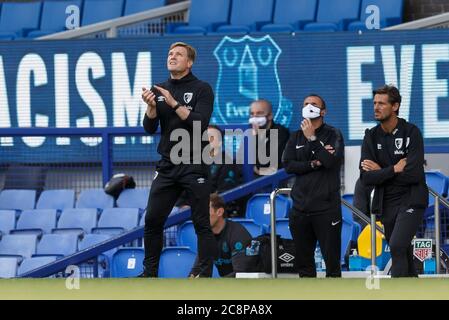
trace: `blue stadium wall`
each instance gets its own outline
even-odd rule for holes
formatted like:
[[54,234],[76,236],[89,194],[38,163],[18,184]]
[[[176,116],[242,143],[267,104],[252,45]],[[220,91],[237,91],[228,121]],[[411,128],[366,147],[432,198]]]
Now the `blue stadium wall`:
[[[304,96],[312,92],[323,96],[328,106],[327,122],[341,129],[344,134],[346,145],[360,145],[365,128],[373,126],[372,90],[385,83],[393,83],[400,87],[403,98],[400,115],[421,127],[427,146],[449,146],[449,35],[446,29],[420,31],[378,32],[360,34],[352,33],[300,33],[293,35],[178,37],[161,37],[132,39],[0,42],[0,127],[73,127],[140,126],[146,106],[140,100],[141,86],[149,87],[168,78],[166,67],[167,50],[171,43],[180,40],[190,43],[197,49],[198,57],[193,70],[198,77],[210,83],[215,91],[215,104],[212,122],[218,124],[246,123],[248,118],[248,105],[253,99],[264,98],[273,101],[275,120],[296,131],[300,121],[300,105]],[[98,145],[98,140],[41,138],[35,139],[1,137],[0,142],[1,158],[14,159],[14,155],[31,151],[43,161],[51,159],[56,144],[68,151],[58,156],[59,161],[74,161],[78,152]],[[133,157],[135,148],[143,141],[125,138],[115,141],[128,159]],[[146,139],[143,143],[152,144],[157,140]]]

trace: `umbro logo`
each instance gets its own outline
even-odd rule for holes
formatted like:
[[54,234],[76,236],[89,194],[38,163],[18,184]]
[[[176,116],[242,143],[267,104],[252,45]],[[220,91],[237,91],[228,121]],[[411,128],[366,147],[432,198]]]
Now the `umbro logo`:
[[295,259],[296,258],[292,255],[288,253],[285,253],[280,256],[279,255],[279,259],[287,263],[288,263]]
[[163,96],[158,96],[157,99],[158,103],[159,102],[165,101],[165,97]]
[[205,182],[205,178],[198,178],[197,181],[198,184],[204,184]]

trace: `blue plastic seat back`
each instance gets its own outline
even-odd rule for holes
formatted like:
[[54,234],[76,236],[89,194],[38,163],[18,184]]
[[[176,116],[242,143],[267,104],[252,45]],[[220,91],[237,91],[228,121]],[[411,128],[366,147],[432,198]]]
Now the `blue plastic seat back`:
[[51,256],[44,256],[40,257],[35,257],[24,259],[24,260],[20,265],[17,272],[18,276],[20,276],[30,271],[34,270],[51,263],[55,261],[57,257]]
[[11,230],[15,229],[16,223],[16,214],[14,210],[0,210],[0,232],[4,234],[8,234]]
[[40,20],[42,2],[30,2],[24,3],[8,2],[4,2],[2,5],[0,17],[0,32],[7,31],[15,32],[19,32],[23,29],[38,29]]
[[158,276],[161,278],[186,278],[189,274],[196,258],[196,254],[187,247],[167,247],[162,251],[160,259],[159,270]]
[[60,228],[79,228],[83,229],[85,233],[90,233],[92,228],[95,228],[97,225],[97,209],[82,209],[76,208],[78,209],[67,209],[63,211],[59,219],[57,227]]
[[124,11],[124,15],[129,15],[157,8],[162,7],[166,4],[166,0],[126,0],[125,8]]
[[353,194],[345,194],[341,197],[345,200],[351,204],[353,204],[353,200],[354,196]]
[[[426,172],[425,173],[426,181],[427,185],[435,191],[440,194],[444,197],[447,196],[448,190],[448,179],[445,175],[440,172],[434,171],[436,172],[430,171]],[[434,205],[434,198],[430,193],[429,195],[429,204],[430,206]]]
[[191,251],[196,252],[197,252],[197,238],[194,227],[192,221],[188,221],[181,225],[178,229],[177,242],[179,246],[189,247]]
[[66,9],[71,6],[76,6],[81,10],[82,0],[59,0],[57,1],[44,1],[42,9],[42,14],[40,27],[39,29],[43,31],[61,31],[66,30],[66,21],[69,14],[66,13]]
[[57,212],[55,209],[35,209],[33,210],[26,210],[22,212],[17,222],[16,229],[41,229],[45,233],[51,233],[56,226]]
[[230,9],[231,0],[216,0],[212,1],[208,0],[192,0],[191,3],[189,19],[189,26],[199,27],[206,28],[210,27],[214,23],[226,23],[229,21]]
[[[108,234],[86,234],[83,238],[79,243],[78,246],[78,250],[81,251],[91,247],[97,245],[102,242],[106,241],[112,238],[112,235]],[[101,253],[109,259],[109,261],[112,261],[112,258],[113,254],[117,251],[117,247]]]
[[39,255],[59,255],[66,256],[77,252],[78,246],[78,239],[77,235],[71,234],[45,234],[42,238],[38,244],[36,254]]
[[143,270],[143,261],[145,254],[144,249],[139,247],[140,248],[119,248],[113,256],[112,260],[111,273],[111,277],[121,278],[134,277],[140,274]]
[[46,190],[42,192],[36,205],[36,209],[54,209],[61,210],[70,208],[74,208],[75,198],[75,194],[74,190]]
[[403,14],[404,0],[363,0],[362,3],[360,13],[360,21],[364,22],[373,14],[372,10],[368,10],[368,14],[366,8],[373,5],[379,8],[380,20],[380,27],[382,28],[401,23],[402,22]]
[[31,257],[36,252],[36,248],[37,236],[30,234],[18,234],[16,235],[7,235],[3,236],[0,242],[0,255],[16,255],[21,256],[25,258]]
[[22,210],[33,209],[35,208],[36,192],[35,190],[24,190],[10,189],[1,191],[0,196],[0,209],[5,209]]
[[[246,218],[252,219],[258,224],[262,226],[271,224],[270,219],[271,212],[270,201],[270,194],[257,194],[250,198],[247,204],[246,214]],[[276,211],[276,218],[284,218],[288,216],[291,207],[291,203],[287,197],[282,196],[278,196],[275,201]]]
[[233,0],[232,5],[230,21],[230,25],[239,25],[248,26],[253,24],[256,22],[271,22],[272,20],[273,8],[274,0]]
[[138,208],[142,210],[145,210],[147,206],[149,195],[150,190],[147,188],[137,188],[135,189],[126,189],[121,192],[117,200],[117,207],[124,208]]
[[95,208],[99,209],[112,208],[114,207],[114,199],[110,194],[105,193],[103,189],[86,189],[81,192],[79,196],[76,204],[76,208]]
[[122,228],[126,231],[135,228],[138,224],[139,214],[139,210],[136,208],[106,208],[102,213],[100,218],[98,222],[98,228]]
[[275,24],[291,24],[295,23],[299,21],[314,21],[316,16],[318,0],[276,0],[273,22]]
[[84,26],[104,21],[121,17],[123,9],[123,0],[85,0],[83,12],[81,25]]
[[292,239],[292,235],[290,231],[289,224],[289,219],[278,219],[276,222],[276,234],[281,236],[283,238],[288,239]]
[[337,1],[333,0],[319,0],[318,11],[316,21],[321,23],[322,22],[338,23],[344,19],[353,19],[358,20],[359,16],[360,0],[341,0]]
[[250,234],[253,238],[258,236],[262,234],[263,232],[263,228],[259,225],[255,223],[253,219],[234,218],[231,220],[240,224],[246,228],[246,229]]
[[18,262],[17,258],[11,257],[0,257],[0,278],[11,278],[16,277],[17,272],[17,268]]

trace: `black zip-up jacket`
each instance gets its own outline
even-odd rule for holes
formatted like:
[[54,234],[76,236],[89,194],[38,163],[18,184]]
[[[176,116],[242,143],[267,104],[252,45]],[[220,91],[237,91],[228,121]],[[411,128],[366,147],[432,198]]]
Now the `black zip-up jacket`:
[[[172,149],[181,139],[179,137],[177,141],[170,141],[170,134],[177,129],[185,129],[189,133],[190,145],[190,152],[189,159],[185,159],[190,164],[194,163],[194,155],[202,162],[201,156],[203,148],[210,142],[201,140],[202,135],[207,129],[213,109],[214,99],[213,91],[209,84],[198,79],[191,73],[180,79],[172,79],[157,85],[168,90],[176,101],[190,109],[190,113],[187,119],[183,120],[178,116],[171,106],[167,105],[160,93],[156,92],[156,102],[157,118],[151,119],[145,114],[143,121],[143,125],[146,132],[154,135],[160,123],[161,129],[161,138],[157,149],[163,160],[170,162],[170,153]],[[201,123],[198,132],[193,132],[194,125],[194,121],[200,121]],[[194,144],[193,134],[200,135],[194,139],[201,142]]]
[[[387,206],[403,205],[414,208],[425,208],[428,204],[428,190],[425,179],[424,166],[424,148],[423,139],[419,128],[399,117],[396,129],[391,134],[386,132],[381,128],[380,124],[372,128],[365,131],[365,135],[362,146],[360,166],[360,178],[365,185],[371,185],[375,186],[375,194],[372,211],[376,214],[381,214],[383,209]],[[361,167],[362,160],[371,160],[377,163],[382,169],[373,171],[365,172]],[[407,163],[402,173],[394,173],[394,166],[401,158],[407,158]]]
[[[287,173],[291,173],[296,175],[295,181],[291,194],[294,208],[298,213],[311,214],[319,214],[338,209],[341,204],[340,189],[340,169],[344,156],[344,141],[341,133],[338,129],[323,123],[315,132],[317,139],[316,141],[308,141],[301,130],[294,132],[291,136],[284,151],[282,160]],[[322,165],[317,168],[312,168],[311,164],[312,160],[319,160]],[[324,148],[327,145],[331,145],[336,151],[332,154]]]

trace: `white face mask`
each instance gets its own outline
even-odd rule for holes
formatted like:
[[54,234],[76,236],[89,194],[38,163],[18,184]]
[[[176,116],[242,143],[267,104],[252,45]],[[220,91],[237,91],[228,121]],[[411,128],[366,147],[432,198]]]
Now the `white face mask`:
[[321,109],[311,104],[309,104],[302,108],[302,114],[303,118],[314,119],[320,117],[320,115]]
[[267,118],[264,116],[259,116],[257,117],[253,117],[249,118],[249,124],[256,125],[260,128],[261,127],[265,126],[267,122]]

